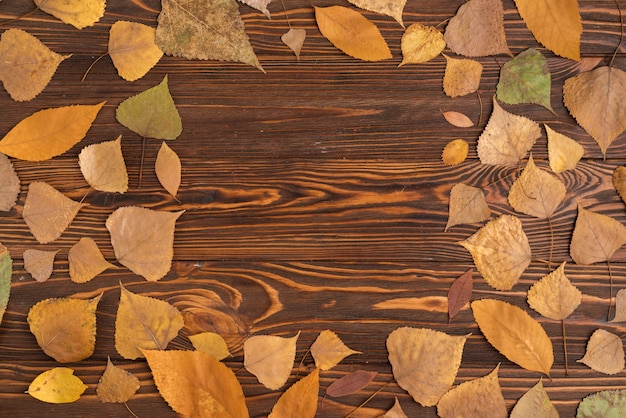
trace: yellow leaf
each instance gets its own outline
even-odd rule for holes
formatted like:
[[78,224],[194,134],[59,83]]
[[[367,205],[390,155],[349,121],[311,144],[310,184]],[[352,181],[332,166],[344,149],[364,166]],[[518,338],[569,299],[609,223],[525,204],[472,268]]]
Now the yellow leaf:
[[107,192],[116,192],[123,193],[128,190],[128,176],[121,148],[121,134],[116,140],[93,144],[83,148],[79,155],[79,163],[81,171],[88,184],[96,190]]
[[426,62],[434,58],[442,52],[446,45],[441,32],[434,27],[430,26],[426,26],[416,23],[408,27],[402,36],[401,45],[403,59],[399,66],[407,64],[417,64]]
[[544,388],[541,379],[536,385],[525,393],[518,401],[512,410],[509,418],[526,418],[530,417],[547,418],[559,418],[559,414],[558,412],[550,400]]
[[288,32],[284,33],[281,37],[282,42],[286,45],[293,51],[299,61],[301,49],[305,40],[306,36],[306,29],[298,29],[290,28]]
[[69,273],[71,281],[78,283],[84,283],[89,281],[102,272],[110,268],[118,268],[105,260],[96,243],[92,238],[87,237],[83,237],[75,245],[71,247],[68,253]]
[[29,272],[34,279],[39,282],[43,282],[49,279],[53,270],[54,259],[59,250],[55,251],[47,251],[32,249],[28,249],[23,252],[24,267],[27,272]]
[[366,10],[371,11],[391,17],[404,27],[402,16],[403,10],[407,0],[387,0],[383,1],[379,0],[349,0],[349,2],[358,7]]
[[181,180],[181,163],[177,154],[164,142],[163,142],[158,153],[155,165],[155,171],[158,179],[162,186],[174,197],[176,196]]
[[379,61],[389,59],[392,57],[389,47],[376,26],[359,13],[351,9],[341,6],[331,6],[329,7],[315,7],[315,15],[318,26],[322,34],[333,43],[333,45],[348,55],[366,61]]
[[626,242],[626,228],[618,221],[608,216],[586,210],[579,205],[578,208],[578,214],[570,245],[570,255],[575,263],[585,265],[606,261]]
[[252,336],[244,342],[244,366],[246,370],[256,376],[260,383],[270,390],[277,390],[285,384],[291,372],[295,358],[296,344],[300,332],[293,337],[287,338],[266,335],[258,336]]
[[552,343],[542,326],[526,312],[518,307],[502,301],[491,299],[483,299],[472,302],[471,306],[477,323],[481,331],[485,336],[490,344],[511,361],[528,370],[542,372],[549,376],[550,370],[554,360]]
[[466,140],[460,139],[456,139],[449,142],[444,148],[442,152],[442,160],[445,165],[452,166],[459,164],[464,161],[467,157],[468,150],[469,146]]
[[234,373],[226,366],[208,354],[198,351],[165,351],[143,350],[143,354],[146,358],[153,375],[155,383],[160,393],[174,411],[184,415],[196,418],[245,418],[249,416],[242,389]]
[[113,364],[108,357],[106,368],[97,385],[96,390],[97,395],[101,402],[106,403],[124,403],[132,397],[140,387],[140,382],[138,378],[131,373]]
[[388,336],[386,344],[394,377],[398,384],[410,394],[414,400],[424,406],[434,406],[453,384],[461,362],[463,348],[466,341],[466,336],[451,336],[433,329],[402,327],[395,330]]
[[196,350],[204,352],[214,357],[218,360],[224,360],[222,359],[232,356],[225,341],[219,334],[211,332],[203,332],[203,333],[192,335],[188,337]]
[[106,0],[33,0],[39,9],[54,16],[63,22],[71,25],[79,29],[94,25],[104,14]]
[[0,153],[0,211],[10,211],[16,203],[20,190],[20,181],[10,160],[4,154]]
[[384,414],[379,417],[380,418],[408,418],[407,416],[402,409],[398,399],[399,398],[395,397],[395,401],[393,407],[390,409]]
[[134,81],[139,79],[148,73],[150,69],[156,65],[163,55],[163,53],[156,43],[155,34],[156,30],[149,26],[137,22],[117,21],[111,26],[109,34],[108,52],[120,76],[127,81]]
[[64,403],[69,403],[77,401],[88,386],[83,383],[78,377],[74,376],[72,368],[58,367],[46,371],[38,375],[30,384],[27,393],[33,397],[43,402],[59,404]]
[[478,90],[480,83],[483,68],[482,64],[477,61],[469,59],[460,59],[448,57],[444,54],[446,61],[446,67],[443,80],[443,85],[444,93],[452,98],[469,94]]
[[597,329],[589,339],[585,355],[578,361],[588,366],[595,371],[609,375],[613,375],[621,372],[625,366],[625,355],[621,337],[602,329]]
[[81,140],[86,134],[105,102],[94,105],[78,105],[47,109],[39,111],[24,119],[11,129],[0,142],[0,152],[19,159],[30,161],[43,161],[64,153]]
[[52,298],[43,300],[34,305],[29,311],[27,318],[31,332],[36,338],[39,345],[47,355],[62,363],[75,362],[82,360],[92,355],[95,347],[96,327],[96,309],[102,294],[94,298],[87,300],[67,298]]
[[316,368],[308,375],[297,382],[281,395],[268,417],[269,418],[284,418],[288,417],[301,418],[314,418],[317,410],[319,387],[319,369]]
[[346,357],[355,354],[362,354],[360,352],[353,350],[346,346],[340,338],[333,332],[329,330],[323,330],[318,336],[310,348],[311,353],[315,361],[316,367],[322,370],[329,370],[334,367]]
[[621,289],[616,293],[615,308],[615,316],[610,322],[626,322],[626,289]]
[[576,141],[564,135],[553,130],[546,124],[544,124],[548,138],[548,156],[551,169],[556,173],[560,173],[567,170],[574,170],[578,162],[582,157],[584,153],[584,148]]
[[482,222],[490,217],[491,211],[486,202],[484,193],[481,189],[458,183],[452,187],[450,194],[449,213],[447,224],[444,231],[453,226],[458,224]]
[[470,118],[463,113],[454,111],[447,111],[441,113],[447,121],[452,125],[458,127],[470,127],[474,125]]
[[582,294],[576,287],[571,284],[564,271],[565,265],[564,261],[558,268],[532,285],[528,292],[527,298],[530,307],[545,317],[555,320],[563,320],[571,315],[580,304],[582,300]]

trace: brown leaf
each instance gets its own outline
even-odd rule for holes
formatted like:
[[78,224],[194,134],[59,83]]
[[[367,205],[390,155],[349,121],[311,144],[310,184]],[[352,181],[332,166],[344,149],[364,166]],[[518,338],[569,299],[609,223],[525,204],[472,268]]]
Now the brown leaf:
[[156,65],[163,55],[163,53],[156,43],[156,30],[149,26],[137,22],[121,21],[117,21],[111,27],[109,32],[108,53],[120,77],[128,81],[134,81],[140,79],[145,75]]
[[96,243],[92,238],[86,237],[82,237],[75,245],[71,247],[68,253],[69,273],[71,281],[78,283],[84,283],[89,281],[101,273],[110,268],[117,268],[116,266],[106,261],[99,249]]
[[10,211],[15,204],[20,191],[20,181],[9,158],[4,155],[5,154],[0,153],[0,211]]
[[529,417],[548,418],[559,418],[559,414],[549,398],[544,388],[541,379],[539,382],[529,390],[519,399],[511,412],[509,418],[525,418]]
[[[452,111],[441,112],[447,122],[454,126],[464,128],[468,127],[472,127],[474,124],[470,118],[464,114],[460,112]],[[466,145],[468,143],[465,141]]]
[[473,281],[472,279],[473,269],[470,269],[457,278],[450,287],[448,293],[448,311],[449,319],[454,318],[459,313],[461,309],[467,305],[471,298],[473,287]]
[[450,194],[449,213],[447,224],[444,231],[455,225],[469,223],[469,224],[481,222],[487,219],[491,216],[491,211],[486,202],[484,193],[481,189],[458,183],[452,187]]
[[588,366],[595,371],[609,375],[613,375],[621,372],[625,366],[625,355],[622,341],[620,337],[605,330],[601,329],[597,329],[589,339],[585,355],[578,361]]
[[390,409],[384,414],[379,417],[380,418],[408,418],[407,416],[402,409],[401,406],[397,397],[395,397],[395,399],[394,406]]
[[116,140],[93,144],[83,148],[79,155],[79,163],[81,171],[88,184],[96,190],[107,192],[116,192],[123,193],[128,190],[128,176],[121,148],[121,134]]
[[427,62],[439,55],[446,46],[442,33],[433,26],[427,26],[416,23],[409,26],[404,33],[402,37],[401,44],[403,59],[399,66],[407,64],[418,64]]
[[104,14],[106,0],[33,0],[39,9],[54,16],[63,22],[71,25],[79,29],[94,25]]
[[136,376],[120,367],[114,365],[111,361],[109,356],[107,362],[107,366],[96,387],[96,392],[99,400],[104,403],[125,403],[133,396],[140,387],[140,381]]
[[442,160],[444,164],[449,166],[458,165],[466,159],[468,151],[469,146],[466,140],[460,139],[456,139],[449,142],[444,148],[442,152]]
[[214,357],[218,360],[223,360],[223,359],[231,356],[226,342],[219,334],[211,332],[204,332],[202,333],[189,336],[190,340],[197,351],[202,351]]
[[556,173],[560,173],[567,170],[574,170],[578,162],[582,157],[584,153],[584,148],[576,141],[564,135],[553,130],[546,124],[544,124],[548,138],[548,156],[551,169]]
[[575,263],[585,265],[606,261],[626,242],[626,228],[618,221],[605,215],[589,211],[578,205],[578,215],[572,236],[570,247],[570,255]]
[[387,1],[373,0],[347,0],[352,4],[362,9],[375,12],[384,15],[389,16],[396,20],[403,28],[404,26],[402,16],[403,10],[407,0],[391,0]]
[[295,358],[296,348],[296,343],[300,333],[299,331],[294,337],[288,338],[267,335],[253,336],[248,339],[244,342],[244,366],[246,370],[256,376],[260,383],[267,388],[271,390],[278,390],[285,384],[291,372]]
[[297,382],[281,395],[268,417],[269,418],[281,418],[286,417],[311,418],[315,417],[317,409],[319,388],[319,369],[316,368],[308,375]]
[[564,271],[565,265],[564,261],[558,268],[532,285],[528,292],[527,298],[530,307],[545,317],[555,320],[563,320],[570,316],[580,304],[582,300],[582,294],[576,287],[571,284]]
[[626,322],[626,289],[621,289],[616,293],[615,308],[615,316],[610,322]]
[[335,366],[346,357],[353,354],[362,354],[360,352],[353,350],[346,346],[340,338],[333,332],[329,330],[323,330],[318,336],[310,348],[311,353],[315,361],[316,367],[322,370],[329,370]]
[[443,80],[443,85],[444,93],[452,98],[469,94],[478,90],[480,83],[483,68],[482,64],[477,61],[469,59],[460,59],[448,57],[444,54],[446,61],[446,67]]
[[620,166],[615,168],[612,178],[613,185],[615,189],[619,195],[622,200],[626,203],[626,166]]
[[347,374],[331,383],[326,390],[326,394],[331,397],[340,397],[355,394],[364,388],[376,377],[377,372],[372,371],[358,370]]
[[298,29],[290,28],[288,32],[284,33],[281,37],[282,42],[286,45],[293,51],[299,61],[300,57],[300,52],[306,37],[306,29]]
[[29,274],[38,282],[44,282],[49,279],[53,271],[54,259],[59,250],[55,251],[47,251],[32,249],[28,249],[23,252],[24,267]]
[[249,6],[261,12],[268,18],[270,18],[270,13],[267,7],[272,0],[239,0],[240,2]]
[[158,179],[162,186],[175,198],[181,181],[181,163],[178,155],[163,141],[156,158],[155,167],[155,171]]
[[603,60],[605,58],[601,57],[583,57],[578,64],[578,72],[580,73],[590,71],[597,67]]

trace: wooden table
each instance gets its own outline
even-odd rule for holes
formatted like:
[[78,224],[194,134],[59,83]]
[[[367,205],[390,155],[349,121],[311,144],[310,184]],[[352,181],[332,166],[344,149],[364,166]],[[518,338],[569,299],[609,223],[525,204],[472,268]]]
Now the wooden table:
[[[157,391],[145,360],[126,361],[115,351],[114,326],[121,281],[130,291],[168,301],[184,313],[186,326],[167,348],[192,349],[188,335],[213,330],[224,336],[234,356],[225,360],[241,381],[251,416],[266,416],[284,390],[266,390],[243,366],[242,342],[251,335],[293,336],[299,331],[296,360],[286,388],[315,367],[308,349],[321,330],[332,329],[350,348],[363,352],[322,373],[318,417],[343,417],[377,390],[381,390],[353,416],[374,417],[391,408],[396,396],[409,417],[436,416],[436,409],[421,407],[393,381],[385,343],[388,333],[401,326],[432,328],[453,335],[469,335],[455,385],[486,375],[500,362],[500,382],[508,410],[541,377],[508,361],[485,341],[468,307],[449,323],[446,296],[452,281],[474,265],[470,254],[457,243],[477,231],[481,224],[455,226],[445,232],[450,188],[460,182],[483,188],[494,218],[501,214],[515,214],[521,219],[532,249],[534,259],[512,291],[494,291],[476,272],[473,299],[492,297],[520,306],[541,323],[554,343],[555,365],[543,384],[562,417],[573,417],[580,399],[596,391],[626,387],[626,372],[605,376],[578,362],[593,331],[600,327],[623,337],[626,325],[606,322],[609,295],[607,263],[583,267],[572,263],[568,248],[579,204],[626,223],[626,209],[610,183],[613,169],[626,163],[626,140],[622,134],[609,149],[606,161],[593,139],[578,126],[562,104],[562,83],[579,72],[579,63],[557,57],[537,43],[521,19],[512,0],[504,0],[506,36],[514,55],[532,46],[546,55],[552,75],[552,103],[555,113],[535,105],[503,106],[510,111],[547,124],[581,142],[586,152],[577,169],[559,175],[569,194],[551,220],[554,233],[552,264],[568,261],[567,276],[584,294],[582,305],[567,321],[570,373],[565,377],[560,323],[542,317],[527,306],[526,291],[547,269],[551,243],[548,222],[514,212],[505,198],[521,167],[483,166],[476,156],[476,142],[489,117],[500,68],[510,58],[504,55],[477,59],[485,66],[480,86],[481,107],[476,94],[450,99],[441,91],[445,60],[441,55],[425,64],[399,66],[402,28],[390,18],[362,11],[380,30],[392,49],[393,59],[374,63],[352,59],[335,48],[317,29],[312,6],[303,0],[270,3],[271,20],[247,6],[240,5],[247,32],[266,74],[242,64],[164,57],[146,77],[132,83],[122,80],[106,56],[80,81],[93,59],[106,51],[109,27],[119,19],[155,26],[160,6],[157,0],[110,1],[104,17],[95,26],[79,31],[40,11],[3,27],[27,30],[56,52],[73,56],[61,64],[48,87],[32,101],[16,103],[4,91],[0,96],[0,132],[5,133],[20,120],[43,108],[107,101],[85,139],[63,155],[38,164],[12,159],[23,186],[16,207],[0,214],[0,239],[15,259],[11,297],[0,328],[0,415],[13,417],[128,416],[123,404],[101,404],[94,391],[108,358],[141,379],[141,389],[127,404],[139,418],[176,416]],[[149,282],[123,268],[107,271],[86,284],[71,283],[68,274],[68,249],[85,235],[94,238],[107,260],[115,260],[105,220],[114,209],[128,204],[166,211],[186,210],[176,223],[173,266],[160,282]],[[60,365],[41,351],[25,320],[31,305],[50,297],[93,297],[101,292],[95,353],[86,360],[68,365],[89,387],[78,402],[61,405],[45,404],[24,393],[32,379],[43,371]],[[115,109],[121,101],[159,83],[166,74],[183,122],[183,135],[169,143],[182,159],[182,187],[176,202],[159,184],[153,170],[144,168],[142,188],[137,187],[142,139],[115,121]],[[37,244],[21,216],[28,184],[44,180],[72,199],[88,203],[61,238],[44,246]],[[76,157],[84,146],[120,136],[131,183],[127,194],[95,192],[84,182]],[[620,41],[620,18],[614,0],[580,0],[583,57],[600,57],[605,66]],[[404,12],[404,22],[444,26],[464,1],[409,1]],[[345,398],[323,398],[326,386],[350,372],[361,369],[379,372],[370,386]],[[44,283],[35,282],[23,267],[22,252],[30,248],[58,250],[52,277]],[[461,137],[470,143],[469,160],[452,168],[443,165],[440,153],[447,142]],[[287,16],[292,25],[306,29],[307,36],[299,62],[279,38],[288,29]],[[626,250],[620,249],[611,259],[614,290],[626,287]],[[32,4],[15,0],[0,2],[0,19],[8,19],[28,12]],[[461,110],[479,125],[458,129],[447,123],[439,111]],[[539,167],[548,169],[546,139],[545,131],[531,151]],[[152,167],[160,142],[147,139],[145,167]],[[613,66],[626,69],[624,47],[620,46]],[[322,0],[314,5],[350,4]]]

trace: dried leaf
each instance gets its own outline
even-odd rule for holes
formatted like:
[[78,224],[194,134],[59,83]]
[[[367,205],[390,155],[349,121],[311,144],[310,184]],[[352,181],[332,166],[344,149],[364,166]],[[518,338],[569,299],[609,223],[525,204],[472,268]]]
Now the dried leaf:
[[340,338],[333,332],[329,330],[323,330],[318,336],[310,348],[311,353],[315,361],[316,367],[322,370],[329,370],[341,362],[344,358],[353,354],[362,354],[360,352],[353,350],[346,346]]
[[364,388],[376,377],[377,372],[372,371],[358,370],[347,374],[333,382],[326,388],[326,395],[333,397],[340,397],[355,394]]
[[22,215],[31,232],[40,244],[45,244],[51,242],[60,237],[70,224],[78,212],[85,204],[74,201],[68,198],[48,184],[43,182],[32,182],[29,186]]
[[99,400],[104,403],[125,403],[133,396],[140,387],[140,381],[136,376],[120,367],[114,365],[111,361],[109,356],[107,362],[107,366],[96,387],[96,392]]
[[528,292],[527,298],[530,307],[545,317],[555,320],[563,320],[570,316],[580,304],[582,300],[582,293],[574,286],[571,283],[565,274],[564,270],[566,262],[563,262],[558,268],[532,285]]
[[507,418],[507,410],[498,379],[499,364],[493,371],[486,376],[463,383],[446,393],[441,399],[437,406],[437,415],[442,418],[473,417]]
[[529,417],[546,418],[559,418],[559,414],[549,398],[544,388],[541,379],[539,382],[524,394],[518,401],[511,412],[509,418],[525,418]]
[[123,193],[128,190],[128,176],[121,148],[121,135],[115,140],[90,145],[82,149],[79,155],[79,163],[81,171],[88,184],[96,190],[107,192],[116,192]]
[[456,139],[449,142],[444,148],[442,152],[442,160],[444,164],[450,166],[457,165],[464,161],[467,157],[468,150],[469,146],[466,140],[460,139]]
[[162,186],[174,197],[176,196],[181,180],[181,163],[177,154],[164,142],[163,142],[158,153],[155,165],[155,171],[158,179]]
[[552,342],[540,324],[525,311],[518,307],[502,301],[491,299],[484,299],[472,302],[471,306],[477,323],[481,331],[485,336],[490,344],[511,361],[528,370],[542,372],[549,376],[550,369],[554,360]]
[[214,357],[218,360],[224,360],[222,359],[232,356],[225,341],[219,334],[211,332],[203,332],[203,333],[192,335],[188,337],[196,350],[204,352]]
[[622,200],[626,203],[626,166],[619,166],[614,169],[612,179],[613,185],[615,189],[619,195]]
[[33,0],[39,9],[54,16],[63,22],[71,25],[79,29],[93,25],[103,17],[105,10],[105,6],[106,0]]
[[49,279],[53,270],[54,259],[59,250],[55,251],[47,251],[32,249],[26,249],[23,254],[24,268],[37,282],[43,282]]
[[264,71],[254,52],[244,29],[244,23],[240,16],[238,3],[233,0],[216,0],[209,2],[202,0],[190,0],[183,2],[179,0],[162,0],[162,9],[159,15],[156,36],[157,45],[167,54],[192,59],[230,61],[245,63]]
[[453,384],[460,365],[464,345],[466,341],[466,336],[452,336],[431,329],[402,327],[395,330],[388,336],[386,344],[394,377],[398,384],[410,394],[414,400],[424,406],[434,406]]
[[451,227],[458,224],[482,222],[490,217],[491,211],[487,205],[484,193],[481,189],[459,183],[454,185],[450,192],[449,215],[447,224],[444,231],[446,231]]
[[108,53],[120,77],[128,81],[134,81],[140,79],[145,75],[156,65],[163,55],[163,53],[156,43],[156,30],[149,26],[137,22],[121,21],[117,21],[110,27],[108,46]]
[[263,13],[267,18],[271,18],[270,13],[267,7],[272,0],[239,0],[240,2],[249,6]]
[[52,51],[35,37],[20,29],[8,29],[2,35],[0,41],[0,79],[3,83],[4,87],[12,98],[17,101],[27,101],[33,99],[47,86],[60,63],[70,57],[60,55]]
[[182,122],[169,90],[168,84],[167,74],[160,84],[125,100],[119,105],[116,111],[116,117],[118,122],[143,137],[168,140],[175,140],[182,132]]
[[143,350],[143,354],[147,360],[159,392],[173,410],[183,415],[201,418],[222,417],[245,418],[249,416],[242,389],[232,370],[208,354],[198,351],[171,351]]
[[515,0],[518,11],[535,38],[543,45],[558,55],[575,60],[580,60],[580,38],[583,30],[579,11],[578,0],[561,0],[557,1],[545,0]]
[[106,261],[99,249],[96,243],[92,238],[86,237],[82,237],[75,245],[71,247],[68,253],[69,269],[70,280],[76,283],[84,283],[89,281],[104,271],[110,268],[117,268],[116,266]]
[[74,373],[73,369],[62,367],[56,367],[40,374],[30,383],[27,393],[36,399],[44,402],[57,404],[74,402],[78,400],[84,391],[88,388]]
[[[449,122],[453,126],[466,128],[467,127],[471,127],[474,125],[472,121],[469,117],[462,113],[454,111],[445,111],[447,112],[442,112],[442,114],[448,123]],[[465,141],[466,145],[468,143]]]
[[472,279],[473,269],[470,269],[464,273],[453,282],[448,291],[448,311],[449,319],[454,318],[460,311],[464,307],[470,302],[473,289],[473,281]]
[[9,158],[4,155],[5,154],[0,153],[0,211],[10,211],[16,203],[20,190],[20,181]]
[[577,410],[577,418],[618,417],[626,416],[626,389],[619,390],[608,390],[594,393],[584,398],[580,403]]
[[446,45],[441,32],[432,26],[427,26],[416,23],[409,26],[404,33],[402,37],[401,44],[403,59],[399,66],[407,64],[415,64],[424,63],[436,57],[442,52]]
[[469,59],[460,59],[448,57],[444,54],[446,61],[446,67],[443,80],[443,88],[446,95],[452,98],[469,94],[478,90],[483,68],[482,64],[477,61]]
[[531,261],[531,250],[527,237],[522,228],[521,222],[517,217],[510,215],[501,215],[500,217],[489,222],[474,234],[459,243],[470,252],[477,268],[489,285],[498,290],[510,290],[517,282],[519,278]]
[[[615,316],[610,322],[626,322],[626,289],[621,289],[616,293],[615,308]],[[1,315],[0,318],[1,320]]]
[[9,252],[5,246],[0,243],[0,324],[6,309],[10,295],[12,272],[12,260]]
[[103,294],[88,300],[68,298],[53,298],[42,300],[30,308],[27,318],[31,332],[36,338],[38,344],[47,355],[62,363],[75,362],[82,360],[92,355],[95,347],[96,327],[96,308]]
[[300,418],[311,418],[315,417],[317,409],[319,388],[319,369],[315,368],[311,373],[300,380],[290,387],[278,400],[268,417],[269,418],[297,417]]
[[602,57],[583,57],[578,64],[578,72],[580,73],[593,70],[595,68],[602,62],[604,58]]
[[507,45],[504,29],[504,12],[502,2],[498,0],[470,0],[460,6],[455,16],[450,19],[444,35],[444,39],[449,48],[457,54],[472,57],[479,57],[504,53],[512,55]]
[[184,325],[183,316],[177,308],[165,301],[145,296],[134,294],[120,284],[121,291],[115,326],[115,345],[119,354],[126,359],[135,359],[143,356],[142,349],[151,350],[151,349],[164,350],[171,340],[175,338]]
[[173,245],[175,222],[184,211],[172,212],[159,211],[138,207],[121,207],[114,211],[107,219],[106,226],[111,235],[111,240],[117,260],[136,274],[143,276],[147,281],[157,281],[166,275],[170,269],[173,256]]
[[244,342],[244,366],[246,370],[256,376],[260,383],[267,388],[271,390],[278,390],[285,384],[290,374],[295,359],[296,347],[296,343],[300,333],[299,331],[294,337],[288,338],[267,335],[257,336],[252,336]]
[[94,105],[75,105],[41,110],[22,120],[9,131],[0,142],[0,152],[19,159],[30,161],[43,161],[64,153],[81,140],[86,134],[105,102]]
[[556,173],[560,173],[567,170],[574,170],[578,162],[582,157],[584,153],[584,148],[576,141],[564,135],[553,130],[546,124],[544,124],[548,138],[548,156],[551,169]]
[[407,0],[392,0],[388,1],[372,0],[347,0],[352,4],[362,9],[375,12],[384,15],[392,17],[395,20],[403,27],[404,27],[402,16],[403,10]]
[[532,147],[537,139],[541,137],[541,133],[539,125],[535,122],[523,116],[515,115],[504,110],[498,103],[494,96],[493,102],[494,107],[488,123],[479,138],[477,148],[478,155],[482,164],[515,166],[526,157],[527,153]]
[[605,330],[601,329],[597,329],[592,335],[588,342],[585,354],[581,359],[577,361],[586,365],[595,371],[609,375],[613,375],[621,372],[625,366],[625,357],[623,343],[620,337]]
[[322,34],[336,47],[351,57],[367,61],[379,61],[392,58],[391,52],[386,42],[375,25],[358,12],[354,10],[341,6],[319,7],[314,6],[317,24]]
[[401,406],[397,397],[395,397],[395,399],[394,406],[390,409],[384,414],[379,417],[380,418],[408,418],[407,416],[402,409]]
[[565,81],[563,89],[563,98],[565,105],[578,122],[594,139],[598,144],[604,156],[606,157],[606,151],[616,137],[626,130],[626,109],[623,105],[623,99],[626,95],[626,72],[614,67],[603,66],[591,71],[581,73]]
[[284,33],[281,37],[282,42],[286,45],[293,51],[299,61],[301,49],[305,40],[306,36],[306,29],[298,29],[290,28],[288,32]]
[[618,221],[605,215],[589,211],[578,205],[578,214],[570,245],[570,255],[575,263],[585,265],[607,261],[626,241],[626,228]]

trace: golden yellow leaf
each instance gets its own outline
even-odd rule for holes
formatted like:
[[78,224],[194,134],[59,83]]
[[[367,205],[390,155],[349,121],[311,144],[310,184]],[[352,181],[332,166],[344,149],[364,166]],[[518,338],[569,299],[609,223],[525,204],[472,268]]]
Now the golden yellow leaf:
[[626,203],[626,166],[619,166],[614,169],[612,179],[613,185],[615,189],[619,195],[622,200]]
[[585,265],[606,261],[626,242],[626,228],[618,221],[609,216],[589,211],[578,205],[578,214],[570,245],[570,255],[575,263]]
[[484,193],[481,189],[459,183],[452,187],[450,194],[449,213],[447,224],[444,231],[453,226],[458,224],[482,222],[490,217],[491,211],[486,202]]
[[518,307],[499,300],[489,299],[482,299],[471,303],[474,316],[481,331],[485,336],[490,344],[511,361],[528,370],[542,372],[549,376],[550,370],[554,360],[552,343],[542,326],[525,311]]
[[306,36],[306,29],[298,29],[290,28],[288,32],[284,33],[281,37],[282,42],[286,45],[293,51],[299,61],[301,49],[305,40]]
[[128,190],[128,176],[121,148],[121,134],[116,140],[93,144],[83,148],[79,155],[79,163],[81,171],[88,184],[96,190],[107,192],[114,192],[123,193]]
[[478,270],[489,285],[498,290],[510,290],[517,282],[519,278],[531,261],[531,249],[527,237],[522,228],[521,222],[517,217],[510,215],[501,215],[500,217],[489,222],[474,234],[459,244],[466,248],[471,254]]
[[124,403],[132,397],[140,387],[140,381],[136,376],[120,367],[114,365],[111,361],[109,356],[107,362],[107,366],[96,387],[96,392],[99,400],[104,403]]
[[132,293],[126,289],[120,284],[121,291],[115,326],[115,345],[119,354],[128,359],[135,359],[143,356],[142,349],[149,349],[165,350],[170,341],[175,338],[184,325],[183,317],[178,309],[165,301]]
[[615,308],[615,315],[613,319],[608,322],[626,322],[626,289],[621,289],[616,293]]
[[625,354],[621,337],[602,329],[597,329],[592,335],[588,342],[585,354],[581,359],[576,361],[583,363],[594,370],[601,373],[612,375],[619,373],[625,368]]
[[189,338],[196,350],[204,352],[214,357],[218,360],[224,360],[222,359],[232,356],[225,341],[219,334],[211,332],[204,332],[202,333],[189,336]]
[[53,270],[54,259],[59,250],[55,251],[48,251],[32,249],[28,249],[23,252],[24,268],[37,282],[43,282],[49,279]]
[[164,142],[162,142],[155,164],[155,171],[158,179],[162,186],[174,197],[176,196],[181,180],[181,163],[177,154]]
[[28,193],[25,201],[22,215],[31,232],[40,244],[45,244],[53,241],[60,237],[70,224],[78,212],[85,204],[74,201],[68,198],[48,184],[43,182],[32,182],[29,186]]
[[392,58],[391,52],[386,42],[375,25],[358,12],[354,10],[341,6],[332,6],[328,7],[315,7],[315,15],[318,26],[322,34],[336,47],[348,55],[366,61],[379,61]]
[[548,156],[551,169],[556,173],[560,173],[567,170],[574,170],[578,162],[582,157],[584,153],[584,148],[576,141],[564,135],[553,130],[546,124],[544,124],[548,138]]
[[449,142],[444,148],[442,152],[442,160],[445,165],[452,166],[459,164],[465,160],[467,156],[469,145],[466,140],[460,139],[456,139]]
[[376,0],[349,0],[350,3],[362,9],[382,14],[391,17],[404,27],[402,15],[406,2],[406,0],[388,0],[384,1]]
[[566,262],[563,262],[558,268],[532,285],[528,292],[527,299],[530,307],[545,317],[555,320],[563,320],[571,315],[580,304],[582,300],[582,293],[574,286],[571,283],[565,274],[564,270]]
[[442,52],[446,45],[441,32],[432,26],[427,26],[416,23],[409,26],[404,33],[402,37],[401,44],[403,59],[399,66],[407,64],[417,64],[426,62],[434,58]]
[[329,370],[334,367],[346,357],[355,354],[361,354],[361,352],[353,350],[346,346],[340,338],[333,332],[329,330],[323,330],[318,336],[310,348],[311,353],[315,361],[316,367],[322,370]]
[[20,191],[20,181],[9,158],[4,155],[5,154],[0,153],[0,211],[10,211],[15,204]]
[[94,105],[78,105],[47,109],[39,111],[24,119],[11,129],[0,142],[0,152],[19,159],[30,161],[43,161],[64,153],[81,140],[86,134],[105,102]]
[[156,65],[163,55],[163,53],[156,43],[155,32],[157,31],[151,27],[137,22],[121,21],[117,21],[111,26],[109,34],[108,52],[120,76],[127,81],[134,81],[139,79],[148,73],[150,69]]
[[249,416],[242,388],[232,370],[208,354],[198,351],[171,351],[143,350],[143,354],[146,358],[159,392],[173,410],[183,415],[198,418],[245,418]]
[[42,300],[30,308],[27,318],[31,332],[36,338],[37,342],[46,354],[61,363],[76,362],[84,359],[92,355],[95,347],[96,329],[96,309],[102,294],[94,298],[87,300],[68,298],[53,298]]
[[267,388],[273,390],[277,390],[285,384],[291,372],[295,358],[296,344],[300,332],[293,337],[289,338],[285,338],[277,336],[264,335],[251,337],[244,342],[244,366],[246,370],[256,376],[260,383]]
[[311,418],[315,417],[317,409],[319,388],[319,370],[317,367],[308,375],[298,381],[283,393],[273,408],[268,418],[284,418],[288,417],[301,418]]
[[0,79],[3,83],[4,87],[13,99],[17,101],[27,101],[33,99],[48,85],[58,66],[62,61],[70,57],[69,55],[63,56],[52,51],[35,37],[20,29],[8,29],[2,35],[0,41]]
[[105,260],[96,243],[92,238],[86,237],[82,237],[75,245],[71,247],[68,253],[69,273],[71,281],[78,283],[84,283],[89,281],[104,271],[110,268],[118,268]]
[[498,103],[494,95],[493,102],[494,108],[487,125],[478,139],[477,152],[482,164],[515,166],[526,157],[527,153],[532,147],[537,139],[541,137],[541,133],[539,125],[535,122],[525,117],[513,114],[504,110]]
[[530,417],[547,418],[559,418],[559,414],[549,398],[543,386],[541,378],[538,383],[529,390],[519,399],[511,412],[509,418],[526,418]]
[[398,384],[410,394],[414,400],[424,406],[434,406],[453,384],[460,365],[464,345],[466,341],[466,336],[451,336],[433,329],[402,327],[395,330],[388,336],[386,344],[394,377]]
[[463,383],[446,393],[441,399],[437,407],[437,413],[440,418],[474,417],[507,418],[507,411],[504,399],[499,383],[498,374],[499,364],[493,371],[486,376]]
[[474,125],[470,118],[466,115],[460,112],[452,111],[445,111],[447,112],[442,112],[442,114],[446,120],[448,122],[452,125],[458,127],[470,127]]
[[79,29],[94,25],[104,14],[106,0],[33,0],[39,9],[54,16],[63,22],[71,25]]
[[395,397],[395,401],[393,407],[390,409],[384,414],[379,417],[380,418],[408,418],[407,416],[402,409],[398,399],[399,398]]
[[480,84],[481,77],[483,68],[482,64],[477,61],[469,59],[460,59],[448,57],[444,54],[446,61],[446,67],[443,80],[443,85],[444,93],[452,98],[469,94],[477,91]]
[[30,383],[27,393],[33,397],[41,401],[54,404],[69,403],[77,401],[88,386],[83,383],[81,379],[74,375],[74,370],[69,368],[61,367],[56,367],[40,374]]

